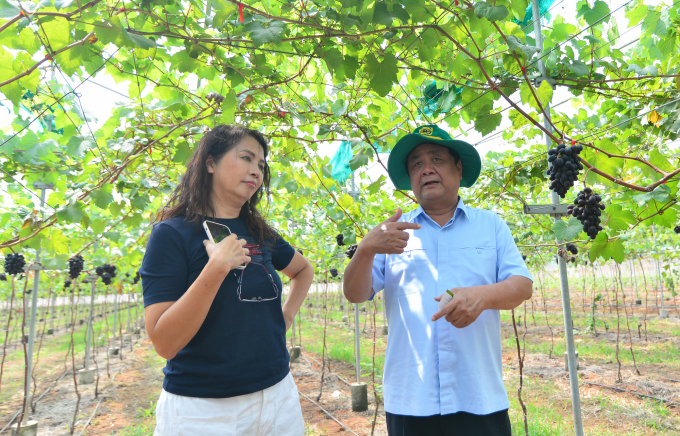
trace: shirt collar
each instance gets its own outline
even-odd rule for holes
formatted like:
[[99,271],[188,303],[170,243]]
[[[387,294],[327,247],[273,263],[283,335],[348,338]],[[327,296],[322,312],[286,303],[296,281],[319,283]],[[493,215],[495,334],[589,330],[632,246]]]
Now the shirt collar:
[[[469,207],[465,205],[463,200],[459,195],[459,199],[456,210],[453,217],[445,226],[450,224],[452,222],[459,216],[462,214],[466,216],[470,221]],[[413,211],[409,221],[412,222],[421,214],[433,223],[434,222],[424,211],[420,204],[417,209]]]

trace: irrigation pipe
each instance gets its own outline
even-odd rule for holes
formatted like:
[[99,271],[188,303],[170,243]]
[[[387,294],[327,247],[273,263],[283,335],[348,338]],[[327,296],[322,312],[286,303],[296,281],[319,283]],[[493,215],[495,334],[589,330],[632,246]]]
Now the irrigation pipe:
[[[64,373],[35,400],[35,405],[55,386],[68,374],[72,372],[74,368],[69,368]],[[95,415],[98,408],[102,401],[107,396],[103,395],[99,402],[97,404],[93,413],[88,420],[84,427],[79,436],[82,436],[85,430]],[[5,426],[0,431],[1,435],[14,421],[21,412],[20,409]],[[112,378],[112,383],[115,379],[115,376],[121,371],[118,369]],[[136,350],[135,347],[128,357],[132,356]],[[134,342],[137,343],[138,339]]]
[[344,429],[350,433],[356,436],[359,436],[351,430],[346,426],[343,424],[327,411],[317,403],[315,401],[308,397],[298,389],[298,393],[306,399],[318,407],[327,415],[337,423]]
[[[39,401],[57,384],[68,374],[72,372],[73,368],[69,369],[67,369],[64,373],[35,400],[35,405]],[[7,425],[0,430],[0,434],[4,432],[14,421],[16,418],[21,412],[21,410],[19,410],[10,421]]]
[[[106,394],[104,394],[96,405],[92,413],[85,424],[83,428],[79,434],[79,436],[83,435],[90,423],[95,416],[98,409],[103,400],[107,398]],[[117,374],[121,372],[121,368],[119,368],[112,377],[111,382],[113,383]],[[129,354],[128,359],[134,355],[136,348],[133,348],[132,352]],[[136,339],[135,344],[139,341]]]
[[671,379],[660,377],[661,380],[672,381],[670,382],[680,383],[680,380]]
[[674,401],[661,398],[641,393],[631,390],[600,384],[588,382],[582,382],[586,385],[590,385],[595,386],[602,387],[618,391],[631,393],[639,396],[652,399],[674,405],[680,406],[680,403]]

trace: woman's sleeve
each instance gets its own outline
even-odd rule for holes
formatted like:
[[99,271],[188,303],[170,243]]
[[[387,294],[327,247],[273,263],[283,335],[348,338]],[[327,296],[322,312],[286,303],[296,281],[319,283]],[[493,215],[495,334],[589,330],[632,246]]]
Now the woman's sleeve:
[[272,263],[276,270],[280,271],[286,268],[289,264],[293,258],[295,254],[295,250],[289,243],[279,236],[275,241],[272,250]]
[[183,240],[179,232],[168,224],[162,222],[155,225],[150,235],[142,265],[139,271],[142,279],[144,306],[162,302],[176,301],[185,293],[187,284],[187,262]]

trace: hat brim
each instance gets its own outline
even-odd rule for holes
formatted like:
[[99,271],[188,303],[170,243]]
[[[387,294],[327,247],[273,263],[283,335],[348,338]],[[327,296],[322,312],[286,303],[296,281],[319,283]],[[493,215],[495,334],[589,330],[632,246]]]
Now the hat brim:
[[460,185],[462,187],[470,187],[475,183],[479,176],[481,171],[481,159],[479,154],[475,148],[467,142],[458,140],[444,140],[434,139],[415,133],[411,133],[401,138],[390,153],[388,160],[388,173],[391,180],[396,188],[402,190],[411,190],[411,186],[410,177],[407,171],[406,163],[409,154],[418,146],[422,144],[434,144],[444,146],[456,151],[462,161],[463,173]]

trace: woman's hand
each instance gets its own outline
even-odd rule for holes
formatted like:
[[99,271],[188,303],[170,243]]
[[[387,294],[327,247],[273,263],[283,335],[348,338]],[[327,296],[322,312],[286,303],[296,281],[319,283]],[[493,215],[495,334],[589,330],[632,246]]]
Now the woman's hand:
[[226,274],[243,264],[249,263],[251,259],[248,255],[250,251],[245,247],[246,241],[243,239],[238,239],[237,235],[233,233],[217,244],[213,243],[208,240],[204,240],[203,242],[211,262],[218,268]]

